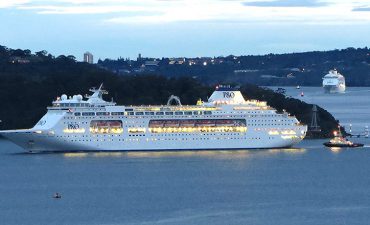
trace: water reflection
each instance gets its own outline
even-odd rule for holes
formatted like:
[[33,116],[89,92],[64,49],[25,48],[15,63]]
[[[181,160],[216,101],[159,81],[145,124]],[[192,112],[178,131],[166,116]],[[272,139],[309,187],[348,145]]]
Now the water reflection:
[[285,148],[287,149],[282,149],[244,150],[212,150],[200,151],[196,150],[192,151],[142,151],[118,152],[90,152],[92,153],[84,152],[77,152],[75,153],[71,152],[67,153],[63,153],[63,156],[67,158],[73,158],[96,157],[114,157],[137,158],[154,158],[177,157],[193,157],[216,158],[224,159],[227,158],[246,158],[254,156],[269,156],[277,154],[286,154],[290,155],[303,154],[306,152],[306,148]]
[[88,156],[88,153],[81,153],[75,152],[77,153],[63,153],[64,157],[71,158],[80,158]]
[[330,151],[334,153],[339,153],[342,149],[343,148],[337,147],[329,147]]
[[275,154],[279,153],[294,154],[302,154],[306,152],[306,149],[304,148],[287,148],[285,149],[271,149],[267,151],[270,153]]

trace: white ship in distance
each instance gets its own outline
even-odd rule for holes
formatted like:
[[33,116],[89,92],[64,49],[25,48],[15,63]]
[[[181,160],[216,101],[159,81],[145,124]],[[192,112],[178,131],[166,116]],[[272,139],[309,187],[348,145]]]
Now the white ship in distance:
[[198,101],[196,105],[182,105],[178,98],[173,98],[179,103],[175,105],[135,106],[120,106],[113,102],[103,101],[103,95],[108,93],[101,87],[89,89],[93,94],[85,99],[79,94],[69,98],[65,94],[53,101],[51,106],[47,108],[47,112],[33,128],[29,129],[0,131],[2,135],[29,152],[52,152],[59,151],[63,152],[78,151],[121,151],[206,150],[284,148],[287,148],[299,142],[306,136],[307,126],[302,124],[294,117],[285,112],[280,113],[263,102],[255,100],[245,100],[240,91],[233,88],[222,86],[217,87],[207,102]]
[[328,74],[323,77],[323,83],[322,83],[325,93],[344,93],[346,88],[344,76],[334,69],[335,70],[330,70]]

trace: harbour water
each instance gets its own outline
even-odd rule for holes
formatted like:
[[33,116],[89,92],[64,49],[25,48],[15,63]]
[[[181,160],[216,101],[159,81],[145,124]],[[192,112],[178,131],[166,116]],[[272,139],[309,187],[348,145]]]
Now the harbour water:
[[[292,149],[283,149],[232,151],[212,151],[96,153],[36,154],[24,154],[21,149],[4,139],[0,139],[0,224],[14,225],[25,224],[166,224],[245,224],[263,225],[270,224],[288,225],[367,224],[370,219],[370,147],[370,139],[364,138],[355,140],[364,143],[366,147],[355,149],[327,149],[321,144],[326,140],[305,140]],[[362,131],[365,125],[370,124],[370,106],[369,101],[370,91],[366,88],[348,88],[347,93],[339,95],[324,94],[321,88],[303,88],[299,89],[287,88],[287,94],[320,105],[336,116],[344,125],[352,124],[355,131]],[[54,192],[60,192],[62,199],[53,199]],[[303,90],[305,97],[299,96]]]

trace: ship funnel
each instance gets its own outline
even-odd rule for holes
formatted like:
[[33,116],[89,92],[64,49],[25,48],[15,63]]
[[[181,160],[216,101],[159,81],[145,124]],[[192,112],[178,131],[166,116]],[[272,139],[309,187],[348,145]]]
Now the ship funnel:
[[218,86],[211,96],[208,100],[208,103],[219,104],[244,104],[245,102],[245,100],[240,91],[234,88],[232,88],[229,86]]

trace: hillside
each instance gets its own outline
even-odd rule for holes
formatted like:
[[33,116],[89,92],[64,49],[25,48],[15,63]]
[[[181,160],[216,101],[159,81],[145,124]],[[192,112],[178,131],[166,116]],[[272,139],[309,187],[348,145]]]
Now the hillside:
[[164,58],[160,59],[146,58],[140,58],[133,60],[120,58],[116,60],[107,59],[98,61],[97,65],[102,68],[122,75],[133,74],[146,74],[155,72],[156,74],[163,75],[167,77],[193,77],[203,83],[212,84],[227,82],[242,84],[247,82],[259,85],[280,86],[284,85],[321,86],[323,76],[330,70],[335,68],[346,77],[347,86],[370,86],[370,50],[366,47],[364,48],[350,48],[339,50],[281,54],[272,54],[256,56],[251,55],[247,56],[240,56],[189,58]]
[[[211,86],[202,84],[197,80],[190,78],[167,78],[163,76],[152,75],[134,76],[120,76],[92,65],[85,63],[76,62],[73,56],[61,56],[55,57],[43,51],[33,54],[27,50],[15,50],[4,48],[0,52],[0,99],[2,106],[0,111],[1,129],[29,128],[33,126],[43,115],[53,99],[65,93],[69,95],[78,94],[85,94],[90,87],[98,85],[102,82],[109,91],[108,100],[112,98],[119,104],[131,105],[152,104],[165,104],[171,94],[179,96],[183,104],[194,104],[198,98],[207,99],[215,88]],[[239,88],[245,97],[254,99],[263,100],[280,111],[284,109],[291,114],[296,115],[299,120],[306,124],[310,122],[312,106],[296,99],[288,98],[283,95],[245,83]],[[320,123],[323,129],[321,136],[330,136],[333,129],[337,128],[337,121],[324,109],[319,108]],[[28,62],[15,62],[13,57],[20,57]]]

